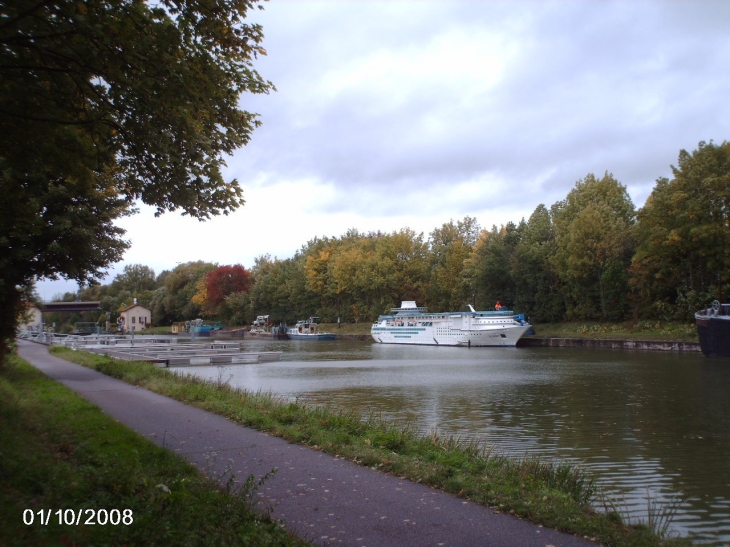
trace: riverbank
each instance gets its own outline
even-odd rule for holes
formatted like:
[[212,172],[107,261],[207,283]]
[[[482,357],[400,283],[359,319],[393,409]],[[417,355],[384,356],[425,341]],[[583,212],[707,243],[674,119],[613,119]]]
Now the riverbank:
[[365,419],[346,410],[316,407],[231,389],[226,383],[206,381],[189,376],[181,376],[139,363],[116,363],[106,358],[54,348],[54,352],[61,351],[64,356],[111,375],[220,414],[232,420],[317,449],[417,482],[421,482],[539,523],[613,545],[646,545],[689,544],[682,541],[663,541],[645,527],[625,526],[616,512],[606,514],[594,511],[589,503],[594,493],[594,480],[575,467],[528,458],[513,460],[494,453],[492,448],[462,443],[459,439],[417,435],[407,428],[396,427],[372,416]]
[[159,447],[117,422],[93,405],[15,356],[9,356],[0,373],[0,515],[0,544],[8,547],[34,545],[146,545],[237,546],[242,544],[303,547],[309,544],[290,535],[275,522],[252,510],[254,484],[247,484],[241,490],[221,489],[217,481],[203,476],[191,465],[168,450]]
[[[534,325],[535,334],[523,337],[520,345],[525,346],[560,347],[586,347],[620,349],[636,349],[660,351],[700,351],[696,328],[693,323],[681,323],[652,320],[616,323],[586,322],[540,323]],[[370,330],[372,325],[369,321],[363,323],[323,323],[319,325],[319,331],[335,333],[338,339],[372,341]],[[246,339],[249,335],[240,329],[233,331],[214,331],[211,336],[224,338],[233,337]],[[149,334],[170,334],[169,327],[157,327],[149,330]]]
[[551,347],[574,348],[615,349],[633,350],[656,351],[689,352],[693,353],[702,352],[699,343],[685,342],[675,342],[640,340],[631,340],[584,338],[555,338],[536,336],[526,336],[518,341],[517,347]]
[[655,342],[686,343],[699,343],[695,324],[691,322],[685,323],[642,320],[644,321],[611,323],[589,322],[539,323],[534,325],[535,336],[543,338],[558,338],[592,340],[608,339],[613,340]]

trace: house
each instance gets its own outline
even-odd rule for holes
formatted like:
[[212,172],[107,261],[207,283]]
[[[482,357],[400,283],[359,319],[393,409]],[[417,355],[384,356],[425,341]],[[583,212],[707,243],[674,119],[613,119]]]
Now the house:
[[20,329],[35,332],[40,332],[42,328],[42,313],[39,307],[32,303],[27,303],[27,307],[21,319],[19,326]]
[[125,333],[138,332],[142,331],[151,326],[151,310],[136,303],[136,302],[132,305],[121,310],[117,323],[120,330]]

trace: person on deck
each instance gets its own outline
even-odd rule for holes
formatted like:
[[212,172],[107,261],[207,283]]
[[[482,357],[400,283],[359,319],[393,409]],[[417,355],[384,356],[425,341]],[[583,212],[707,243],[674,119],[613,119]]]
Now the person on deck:
[[500,311],[503,307],[500,302],[501,301],[497,301],[497,303],[495,305],[495,310]]

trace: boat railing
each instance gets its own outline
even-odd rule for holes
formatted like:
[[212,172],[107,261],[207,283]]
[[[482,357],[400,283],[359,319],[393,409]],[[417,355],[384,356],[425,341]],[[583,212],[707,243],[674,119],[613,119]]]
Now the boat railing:
[[695,314],[706,317],[730,316],[730,303],[721,303],[717,300],[712,302],[711,307],[699,311]]
[[[475,312],[478,317],[507,317],[514,316],[515,312],[511,310],[493,310],[495,311],[488,310],[490,311],[477,311]],[[459,314],[468,315],[473,312],[459,312]]]
[[422,314],[427,313],[428,308],[422,307],[415,308],[391,308],[391,315],[418,315]]

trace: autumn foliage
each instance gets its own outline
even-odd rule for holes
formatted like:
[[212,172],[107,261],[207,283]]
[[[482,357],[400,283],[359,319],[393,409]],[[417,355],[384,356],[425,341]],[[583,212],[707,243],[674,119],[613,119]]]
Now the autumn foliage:
[[220,266],[208,273],[206,277],[207,305],[211,307],[217,308],[223,304],[225,297],[233,293],[248,292],[251,284],[251,273],[240,264],[232,265]]

